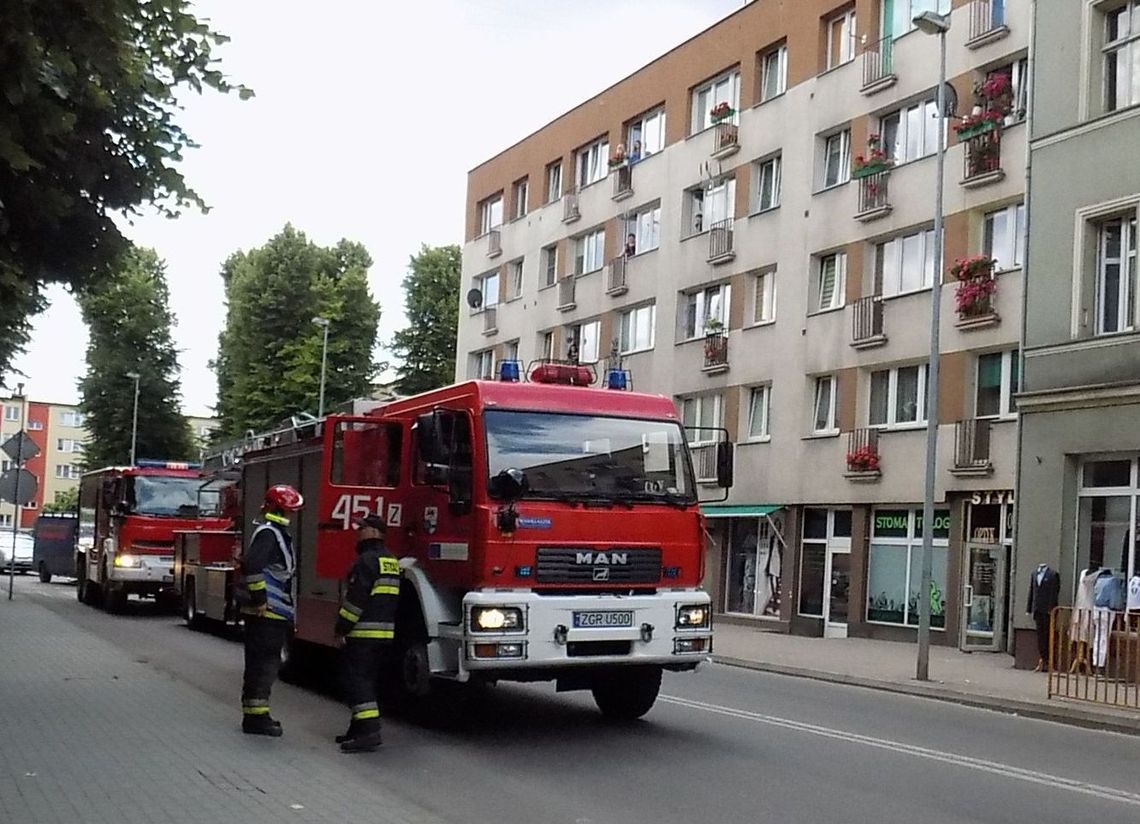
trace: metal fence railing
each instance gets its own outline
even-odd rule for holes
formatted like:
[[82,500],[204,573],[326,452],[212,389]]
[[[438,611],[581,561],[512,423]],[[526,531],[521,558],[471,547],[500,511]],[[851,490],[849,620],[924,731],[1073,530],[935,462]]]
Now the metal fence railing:
[[1005,0],[975,0],[969,6],[969,30],[968,39],[972,41],[982,37],[1006,25],[1005,7]]
[[716,261],[734,254],[734,233],[733,226],[735,221],[731,218],[727,218],[711,225],[709,229],[709,261]]
[[690,444],[690,451],[698,483],[711,483],[717,480],[717,443],[702,443],[700,444]]
[[858,182],[858,214],[861,215],[889,207],[889,183],[890,175],[889,170],[861,177]]
[[497,229],[493,229],[488,232],[488,240],[487,253],[490,258],[498,255],[502,252],[501,241],[501,232]]
[[1069,607],[1055,607],[1050,616],[1048,679],[1048,694],[1050,698],[1064,698],[1140,710],[1140,613],[1112,610],[1105,608],[1081,609]]
[[991,420],[984,418],[958,421],[955,426],[955,469],[984,469],[991,465],[990,445],[991,441]]
[[1001,171],[1001,139],[1002,131],[999,125],[989,131],[970,137],[966,140],[964,160],[965,165],[964,174],[964,180],[968,181],[981,176]]
[[576,188],[568,191],[563,195],[564,211],[563,220],[567,222],[580,219],[579,198],[579,194]]
[[728,344],[729,340],[728,331],[724,329],[720,329],[706,333],[704,343],[704,369],[714,369],[728,366]]
[[573,308],[576,304],[575,298],[576,284],[576,279],[573,275],[569,275],[562,278],[559,283],[559,296],[558,309],[565,309]]
[[628,291],[627,276],[627,257],[623,254],[612,259],[608,265],[607,270],[606,290],[608,295],[618,295]]
[[883,318],[884,314],[882,299],[876,296],[868,296],[858,299],[853,306],[852,331],[852,343],[857,344],[873,341],[883,336],[884,332]]
[[863,83],[864,89],[893,76],[893,36],[889,35],[879,40],[867,45],[863,54]]
[[497,331],[497,308],[493,306],[483,309],[483,331],[487,334]]
[[621,199],[633,194],[632,179],[632,175],[633,167],[629,165],[623,165],[615,168],[612,173],[613,181],[613,199]]
[[870,427],[853,429],[848,435],[848,448],[846,458],[846,467],[848,472],[874,472],[880,470],[879,436],[880,432],[878,428]]
[[727,121],[720,121],[715,124],[714,131],[714,144],[713,155],[723,152],[728,153],[726,150],[731,149],[738,146],[739,135],[738,126],[734,123]]

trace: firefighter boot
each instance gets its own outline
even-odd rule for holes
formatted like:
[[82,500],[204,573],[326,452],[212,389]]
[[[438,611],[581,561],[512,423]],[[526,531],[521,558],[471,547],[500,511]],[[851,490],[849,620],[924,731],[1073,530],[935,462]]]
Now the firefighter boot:
[[349,753],[373,751],[381,745],[381,730],[379,722],[367,723],[358,723],[352,725],[356,727],[351,736],[340,744],[341,751]]
[[335,743],[339,745],[354,739],[357,735],[357,723],[353,720],[350,724],[345,733],[335,736]]
[[247,715],[243,716],[242,727],[243,734],[262,735],[272,737],[279,737],[283,735],[282,726],[267,715]]

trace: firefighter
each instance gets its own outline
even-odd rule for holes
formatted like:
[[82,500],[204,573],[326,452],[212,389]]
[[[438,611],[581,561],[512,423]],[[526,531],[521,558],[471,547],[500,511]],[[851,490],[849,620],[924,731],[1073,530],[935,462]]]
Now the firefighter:
[[358,531],[357,558],[347,578],[345,595],[334,630],[339,645],[343,644],[346,698],[351,711],[351,720],[346,733],[335,738],[345,752],[374,751],[381,742],[381,729],[378,699],[378,680],[383,659],[394,638],[395,624],[400,587],[400,571],[397,560],[386,548],[384,542],[385,522],[375,514],[357,518],[354,523]]
[[296,560],[289,528],[290,514],[301,509],[304,503],[303,496],[290,485],[276,485],[266,491],[262,512],[241,563],[242,574],[238,597],[244,621],[244,640],[245,662],[242,693],[243,733],[276,737],[282,736],[282,727],[270,714],[270,695],[280,667],[282,649],[293,629],[294,617]]

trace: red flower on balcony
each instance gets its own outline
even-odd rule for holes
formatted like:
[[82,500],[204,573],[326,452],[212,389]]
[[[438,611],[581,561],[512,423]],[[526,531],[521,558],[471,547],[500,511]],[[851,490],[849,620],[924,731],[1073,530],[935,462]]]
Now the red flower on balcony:
[[959,282],[955,294],[956,308],[960,316],[966,317],[986,313],[992,310],[992,297],[996,292],[996,280],[993,273],[997,261],[983,254],[966,258],[958,258],[950,269],[950,275]]
[[710,117],[715,121],[717,121],[731,117],[736,112],[727,101],[723,101],[712,108],[710,112]]
[[866,445],[846,454],[846,462],[849,471],[858,472],[870,472],[879,471],[880,467],[880,457],[876,450],[870,445]]

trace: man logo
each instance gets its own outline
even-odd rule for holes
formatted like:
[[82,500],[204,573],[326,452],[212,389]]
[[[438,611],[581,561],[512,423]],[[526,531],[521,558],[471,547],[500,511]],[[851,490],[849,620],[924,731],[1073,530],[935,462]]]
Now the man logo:
[[605,582],[610,580],[610,569],[607,567],[595,567],[593,570],[592,580],[595,582]]
[[577,552],[575,562],[578,565],[611,566],[626,566],[629,564],[628,553],[624,552],[612,552],[608,553],[602,552],[595,553],[591,552]]

